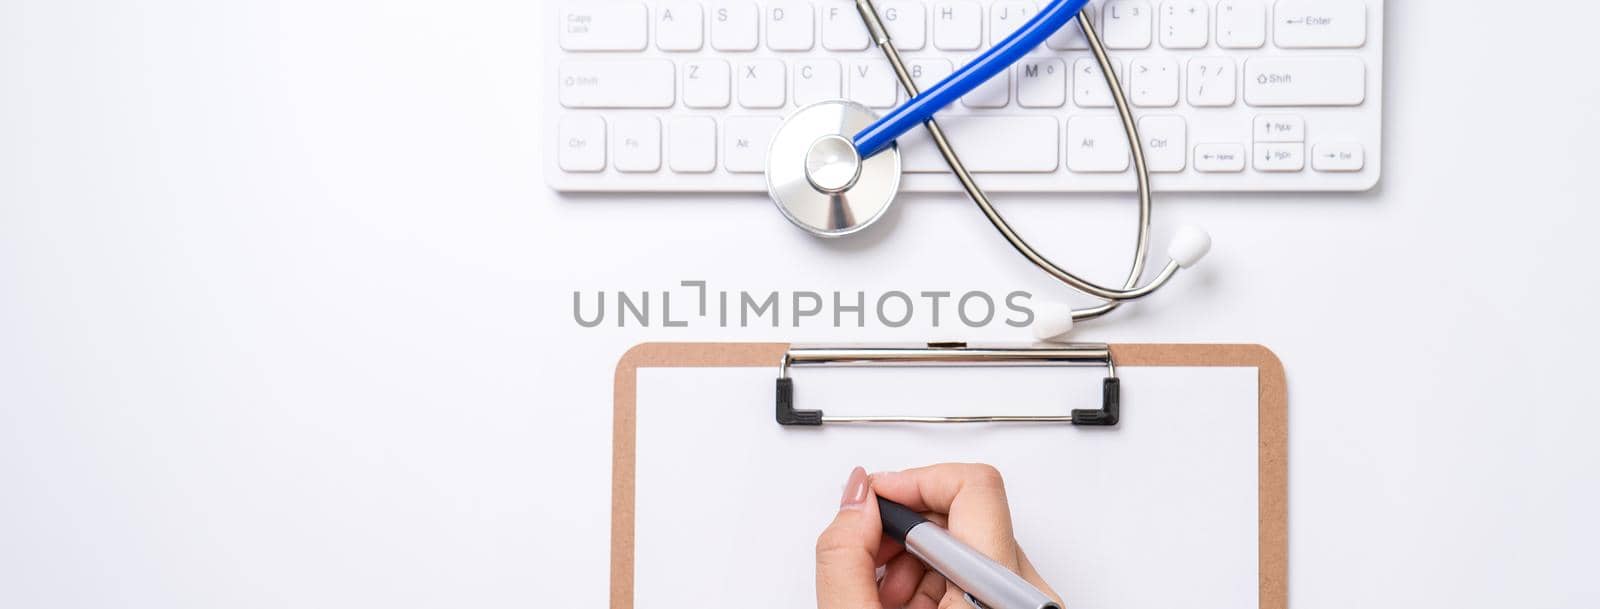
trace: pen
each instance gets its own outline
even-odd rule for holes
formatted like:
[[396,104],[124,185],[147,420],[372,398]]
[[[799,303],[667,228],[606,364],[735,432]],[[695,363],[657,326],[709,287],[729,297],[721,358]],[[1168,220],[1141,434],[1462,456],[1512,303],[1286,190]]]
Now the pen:
[[1059,605],[1041,591],[1007,568],[958,540],[947,531],[906,507],[878,496],[880,513],[885,533],[903,544],[906,550],[951,583],[967,593],[968,600],[981,609],[1061,609]]

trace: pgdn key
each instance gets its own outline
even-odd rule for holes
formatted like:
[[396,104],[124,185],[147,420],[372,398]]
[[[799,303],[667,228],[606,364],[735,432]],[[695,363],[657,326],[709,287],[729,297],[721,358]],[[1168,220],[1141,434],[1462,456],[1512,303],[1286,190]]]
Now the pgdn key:
[[1255,170],[1265,172],[1298,172],[1303,170],[1305,164],[1304,151],[1304,144],[1298,143],[1257,143],[1253,154]]

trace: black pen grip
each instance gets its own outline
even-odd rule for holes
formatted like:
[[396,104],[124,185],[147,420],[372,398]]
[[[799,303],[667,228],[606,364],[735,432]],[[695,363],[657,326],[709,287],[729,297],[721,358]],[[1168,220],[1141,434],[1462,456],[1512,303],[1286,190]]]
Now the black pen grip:
[[913,527],[928,521],[922,515],[904,506],[878,496],[878,502],[884,533],[899,542],[904,543],[907,535]]

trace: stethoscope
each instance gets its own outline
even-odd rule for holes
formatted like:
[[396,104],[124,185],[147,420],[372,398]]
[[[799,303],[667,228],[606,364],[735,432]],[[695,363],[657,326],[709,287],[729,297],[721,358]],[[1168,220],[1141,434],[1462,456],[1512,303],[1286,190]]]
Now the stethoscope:
[[1128,276],[1121,289],[1103,286],[1061,268],[1031,247],[998,213],[952,147],[933,115],[1019,60],[1079,14],[1088,0],[1054,0],[1009,36],[926,91],[920,93],[894,45],[871,0],[856,0],[856,6],[875,45],[882,50],[910,99],[880,118],[862,104],[844,100],[823,101],[804,107],[787,118],[772,139],[765,169],[769,192],[777,207],[793,224],[819,237],[837,237],[856,233],[882,217],[894,200],[902,172],[896,139],[921,123],[970,198],[1002,236],[1024,257],[1051,276],[1078,291],[1104,302],[1091,308],[1072,309],[1062,305],[1048,305],[1035,312],[1034,335],[1043,340],[1059,339],[1077,322],[1098,318],[1116,309],[1122,302],[1140,298],[1164,287],[1179,270],[1195,265],[1211,247],[1209,235],[1196,227],[1181,227],[1168,248],[1169,261],[1157,276],[1142,286],[1138,284],[1146,264],[1151,211],[1149,177],[1138,132],[1123,90],[1096,31],[1088,18],[1077,20],[1111,92],[1133,156],[1139,202],[1139,227],[1135,256]]

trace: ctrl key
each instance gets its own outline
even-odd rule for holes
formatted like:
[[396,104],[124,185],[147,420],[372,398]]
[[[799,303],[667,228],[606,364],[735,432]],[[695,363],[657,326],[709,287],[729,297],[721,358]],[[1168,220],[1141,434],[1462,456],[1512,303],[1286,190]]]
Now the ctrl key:
[[570,115],[562,118],[558,127],[559,147],[559,166],[564,172],[600,172],[606,167],[606,124],[603,118],[598,116]]
[[1321,172],[1356,172],[1364,169],[1364,148],[1358,143],[1339,142],[1341,143],[1319,143],[1314,148],[1312,156],[1314,170]]

